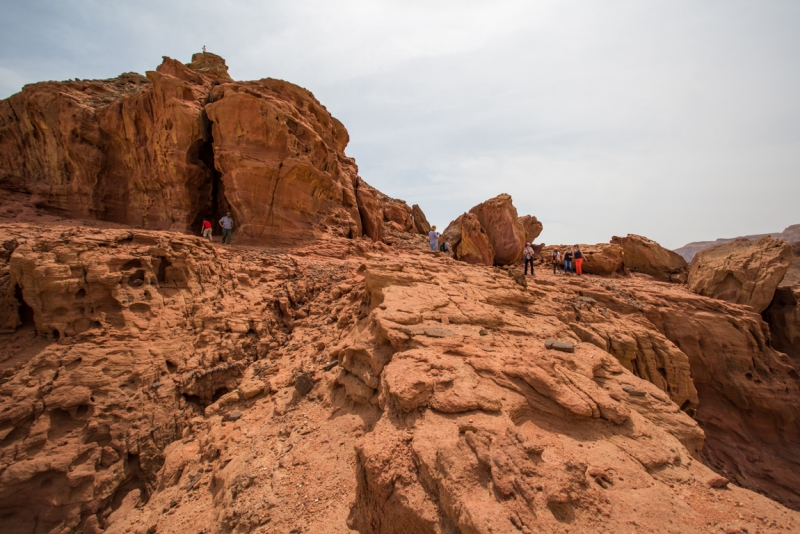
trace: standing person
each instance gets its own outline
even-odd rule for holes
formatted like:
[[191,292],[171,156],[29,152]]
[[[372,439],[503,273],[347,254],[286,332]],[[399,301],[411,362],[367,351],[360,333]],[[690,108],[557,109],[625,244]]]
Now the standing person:
[[572,271],[572,265],[573,253],[568,247],[563,253],[564,263],[564,273],[569,275]]
[[530,265],[531,275],[535,277],[533,261],[534,255],[534,250],[531,245],[531,243],[527,243],[523,251],[524,265],[524,276],[527,276],[528,265]]
[[561,257],[561,253],[556,248],[552,253],[553,274],[555,275],[557,274],[557,270],[560,263]]
[[584,256],[581,250],[579,245],[574,245],[574,253],[575,271],[577,275],[582,275],[582,265],[584,258]]
[[434,225],[429,233],[430,249],[432,251],[438,251],[438,242],[440,235],[436,230],[436,226]]
[[209,220],[208,219],[204,219],[202,225],[202,237],[204,237],[213,242],[212,235],[212,226]]
[[444,247],[444,251],[447,256],[451,258],[453,257],[453,253],[452,246],[450,242],[451,239],[448,235],[445,239]]
[[227,212],[226,216],[220,219],[219,224],[223,228],[222,233],[222,244],[230,244],[232,232],[233,221],[231,217],[231,212]]

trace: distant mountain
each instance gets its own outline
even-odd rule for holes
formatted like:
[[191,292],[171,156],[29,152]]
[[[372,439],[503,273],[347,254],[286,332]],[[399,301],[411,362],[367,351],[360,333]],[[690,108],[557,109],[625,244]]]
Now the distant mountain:
[[758,239],[766,235],[769,235],[774,238],[783,240],[790,243],[800,242],[800,224],[796,224],[786,228],[780,233],[759,234],[743,236],[731,238],[721,238],[714,241],[709,241],[693,242],[674,250],[677,253],[684,257],[687,262],[691,262],[694,256],[700,251],[715,245],[731,242],[742,237],[752,240]]

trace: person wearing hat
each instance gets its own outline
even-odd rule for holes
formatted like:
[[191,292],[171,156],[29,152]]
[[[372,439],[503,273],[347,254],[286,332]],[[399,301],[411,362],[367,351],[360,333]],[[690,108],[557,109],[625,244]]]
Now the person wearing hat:
[[232,232],[233,220],[231,217],[231,212],[227,212],[226,216],[222,217],[219,222],[219,223],[222,228],[222,244],[230,244]]
[[530,243],[526,243],[526,245],[523,251],[523,256],[525,265],[524,270],[524,275],[527,276],[528,265],[530,264],[531,275],[535,276],[534,272],[533,261],[535,252]]

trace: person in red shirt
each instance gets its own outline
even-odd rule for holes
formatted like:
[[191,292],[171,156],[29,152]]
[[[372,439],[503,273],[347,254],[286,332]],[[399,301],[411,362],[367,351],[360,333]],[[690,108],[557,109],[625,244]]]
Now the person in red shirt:
[[207,238],[209,241],[213,241],[212,238],[212,226],[209,220],[205,219],[204,220],[202,224],[202,236]]

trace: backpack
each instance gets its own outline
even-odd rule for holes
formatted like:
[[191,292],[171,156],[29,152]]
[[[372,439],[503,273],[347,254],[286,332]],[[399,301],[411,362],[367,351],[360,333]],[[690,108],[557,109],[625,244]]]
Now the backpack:
[[446,245],[447,244],[443,243],[441,245],[440,243],[439,250],[442,252],[446,252]]

